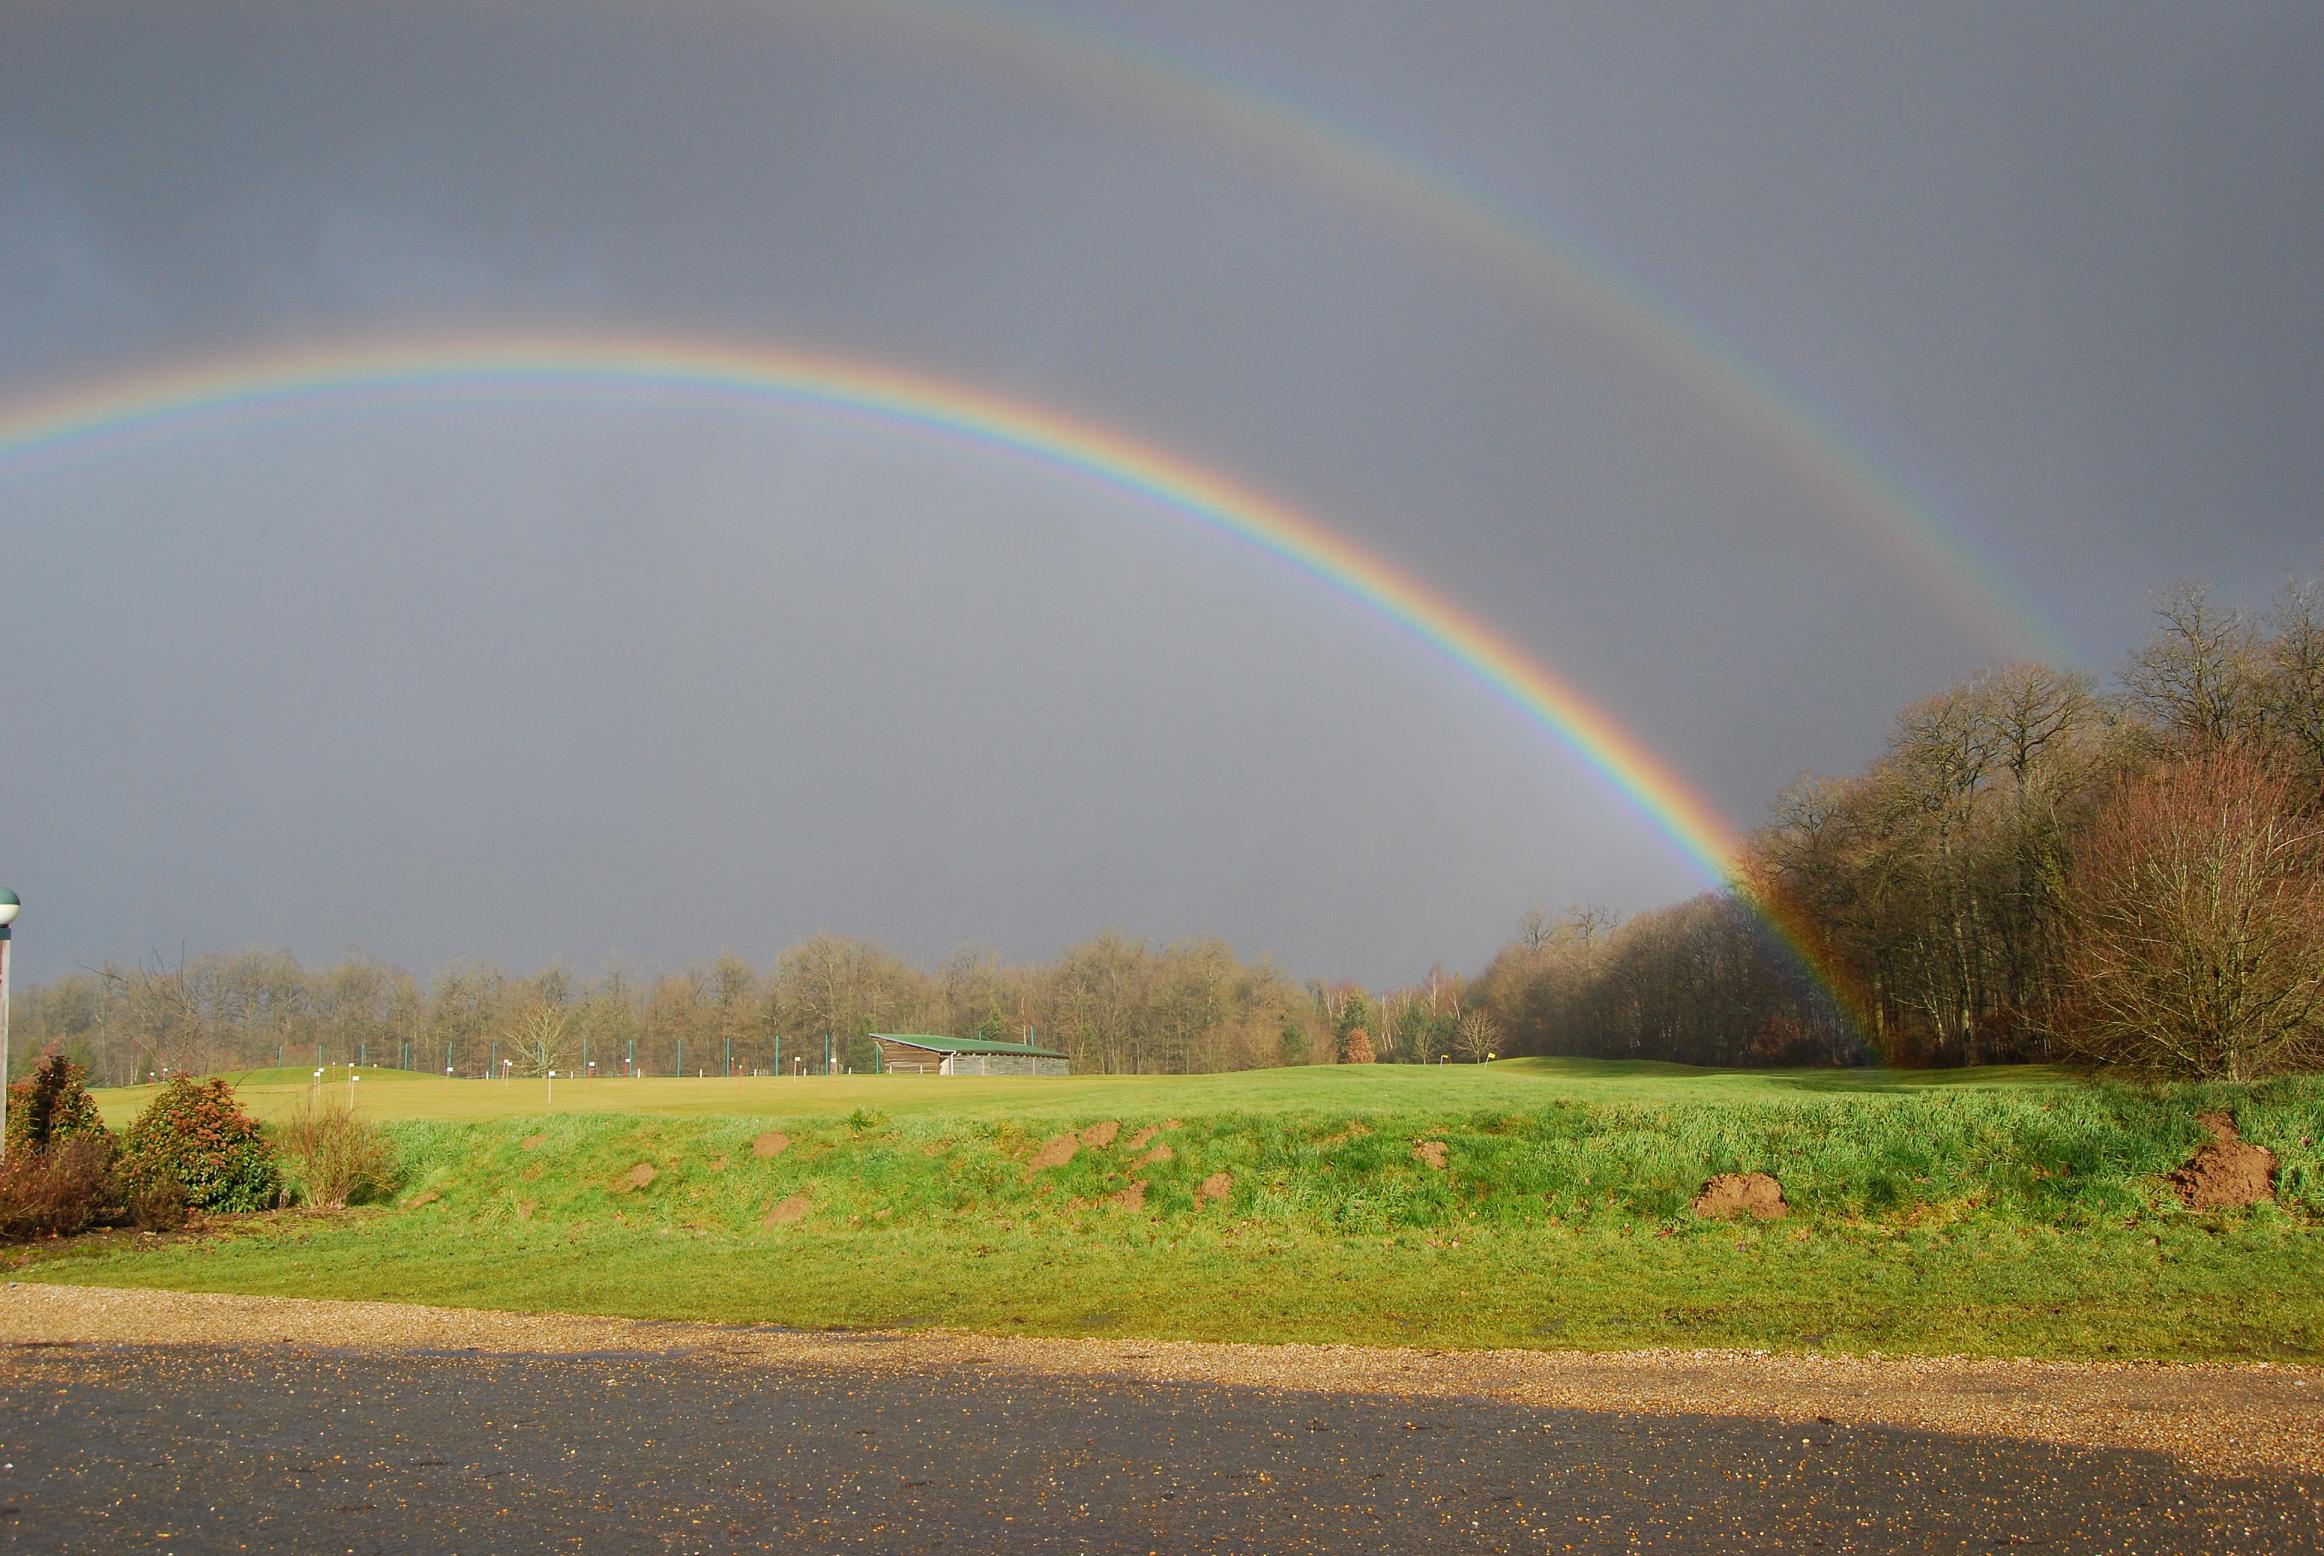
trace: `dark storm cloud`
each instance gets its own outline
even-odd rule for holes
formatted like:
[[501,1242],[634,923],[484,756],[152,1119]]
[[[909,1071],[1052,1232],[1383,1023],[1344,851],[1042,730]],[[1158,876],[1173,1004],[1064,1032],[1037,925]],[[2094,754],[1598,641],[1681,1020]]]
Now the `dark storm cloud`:
[[[1480,958],[1534,896],[1645,904],[1689,889],[1671,849],[1571,760],[1398,635],[1315,590],[1054,480],[890,438],[701,409],[566,404],[255,425],[0,482],[0,606],[11,628],[0,876],[42,907],[31,971],[188,940],[400,956],[764,953],[825,924],[937,953],[968,937],[1035,954],[1108,922],[1169,934],[1214,930],[1312,971],[1383,978]],[[356,8],[110,5],[17,9],[0,26],[0,400],[156,356],[339,333],[606,325],[861,352],[1073,410],[1231,471],[1376,545],[1564,670],[1743,822],[1798,768],[1861,761],[1897,704],[2004,650],[1935,578],[1693,376],[1475,264],[1449,235],[1361,204],[1209,126],[902,28],[848,26],[827,10],[702,4]],[[2192,572],[2253,598],[2324,555],[2318,522],[2324,27],[2311,9],[2056,7],[1979,15],[1785,7],[1189,6],[1076,9],[1073,24],[1283,96],[1468,175],[1724,343],[1926,501],[2088,663],[2108,665],[2137,633],[2144,591]]]

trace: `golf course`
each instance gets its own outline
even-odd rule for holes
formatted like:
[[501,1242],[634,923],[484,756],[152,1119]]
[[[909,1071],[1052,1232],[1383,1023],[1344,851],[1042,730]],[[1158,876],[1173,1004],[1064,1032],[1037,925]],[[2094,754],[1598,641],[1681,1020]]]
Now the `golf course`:
[[[1736,1347],[1838,1353],[2315,1360],[2323,1354],[2324,1081],[2132,1086],[2051,1069],[1722,1071],[1658,1064],[1531,1059],[1476,1066],[1317,1066],[1215,1075],[986,1079],[919,1077],[470,1081],[387,1070],[269,1070],[228,1077],[261,1120],[347,1100],[394,1145],[394,1182],[346,1207],[212,1218],[181,1234],[107,1233],[6,1253],[8,1279],[826,1328],[1518,1348]],[[2191,1209],[2173,1178],[2223,1124],[2275,1157],[2273,1198],[2247,1207]],[[1723,1174],[1768,1174],[1781,1201],[1729,1219],[1697,1196]],[[108,1125],[126,1125],[153,1088],[98,1092]]]

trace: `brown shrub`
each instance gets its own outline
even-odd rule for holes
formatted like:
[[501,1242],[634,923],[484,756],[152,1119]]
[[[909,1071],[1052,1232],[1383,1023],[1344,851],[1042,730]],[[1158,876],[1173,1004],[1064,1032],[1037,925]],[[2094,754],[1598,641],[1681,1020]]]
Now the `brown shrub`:
[[1362,1027],[1350,1029],[1343,1043],[1343,1062],[1351,1064],[1371,1064],[1376,1062],[1376,1053],[1368,1034]]
[[276,1126],[278,1152],[285,1170],[284,1192],[311,1206],[335,1208],[392,1193],[401,1176],[397,1152],[383,1131],[358,1115],[335,1095],[318,1103],[311,1098]]
[[191,1215],[186,1192],[176,1178],[165,1176],[140,1181],[127,1192],[126,1215],[129,1223],[140,1230],[159,1233],[176,1231],[185,1226]]
[[2091,825],[2061,896],[2068,935],[2056,1035],[2068,1053],[2097,1062],[2166,1073],[2248,1079],[2268,1072],[2324,1065],[2324,818],[2303,807],[2297,786],[2249,753],[2230,750],[2202,754],[2159,769],[2129,784]]
[[0,1162],[0,1242],[71,1235],[91,1227],[117,1222],[123,1214],[113,1192],[114,1145],[109,1135],[64,1137],[43,1147],[12,1150]]

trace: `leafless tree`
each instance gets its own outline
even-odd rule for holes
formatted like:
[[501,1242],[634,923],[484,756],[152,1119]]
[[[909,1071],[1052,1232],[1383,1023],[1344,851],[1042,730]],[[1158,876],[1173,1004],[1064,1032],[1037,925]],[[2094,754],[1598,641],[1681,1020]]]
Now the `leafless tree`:
[[2175,763],[2135,782],[2097,819],[2068,885],[2065,900],[2071,931],[2066,953],[2059,1037],[2072,1052],[2099,1062],[2173,1073],[2245,1079],[2273,1071],[2324,1063],[2324,821],[2300,809],[2291,783],[2246,750],[2214,750]]

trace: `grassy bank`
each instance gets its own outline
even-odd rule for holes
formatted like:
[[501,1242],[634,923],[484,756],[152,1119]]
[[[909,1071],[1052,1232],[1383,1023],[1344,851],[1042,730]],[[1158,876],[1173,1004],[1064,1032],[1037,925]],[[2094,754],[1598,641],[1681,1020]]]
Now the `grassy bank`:
[[[1462,1345],[1734,1345],[2061,1355],[2324,1357],[2324,1083],[2144,1090],[2012,1072],[2002,1084],[1873,1075],[1747,1076],[1537,1063],[1451,1071],[1336,1069],[1229,1077],[1077,1079],[1023,1101],[1021,1083],[760,1081],[760,1117],[697,1115],[715,1100],[671,1091],[666,1111],[490,1118],[482,1105],[524,1083],[389,1081],[365,1095],[375,1108],[404,1086],[451,1096],[466,1116],[391,1122],[407,1175],[392,1204],[337,1215],[252,1221],[203,1238],[86,1245],[19,1272],[46,1279],[807,1325],[936,1325],[1017,1332]],[[2196,1114],[2215,1108],[2280,1157],[2279,1205],[2199,1215],[2180,1209],[2166,1178],[2206,1138]],[[1741,1225],[1696,1221],[1688,1202],[1713,1172],[1771,1171],[1792,1208],[1786,1220]],[[592,1082],[615,1095],[749,1082]]]

